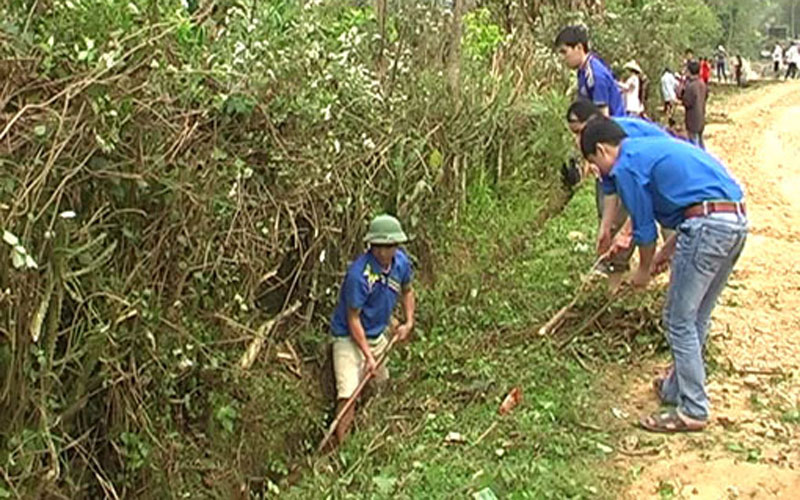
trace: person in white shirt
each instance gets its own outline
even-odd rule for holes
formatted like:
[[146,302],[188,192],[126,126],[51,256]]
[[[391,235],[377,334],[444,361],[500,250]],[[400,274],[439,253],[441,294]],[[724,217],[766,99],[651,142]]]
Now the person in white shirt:
[[663,110],[666,115],[671,116],[674,110],[675,104],[677,101],[677,90],[679,85],[679,81],[674,74],[669,68],[666,67],[661,79],[661,90],[664,106]]
[[800,53],[796,44],[792,42],[792,44],[787,50],[785,54],[786,61],[788,66],[786,71],[785,79],[793,78],[797,78],[798,74],[798,65],[800,65]]
[[629,71],[629,75],[625,82],[619,85],[624,97],[626,112],[628,116],[632,116],[641,117],[644,111],[644,106],[642,102],[642,68],[634,61],[630,61],[623,68]]
[[781,64],[783,60],[783,49],[779,43],[776,43],[775,47],[772,54],[773,63],[774,69],[773,69],[775,77],[778,78]]

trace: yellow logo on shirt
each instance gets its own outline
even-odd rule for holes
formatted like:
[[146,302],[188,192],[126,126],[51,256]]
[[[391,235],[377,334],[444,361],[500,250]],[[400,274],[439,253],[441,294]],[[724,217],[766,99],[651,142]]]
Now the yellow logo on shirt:
[[363,275],[367,278],[368,289],[371,291],[375,283],[379,282],[382,277],[380,273],[375,273],[372,268],[373,267],[369,264],[366,265]]

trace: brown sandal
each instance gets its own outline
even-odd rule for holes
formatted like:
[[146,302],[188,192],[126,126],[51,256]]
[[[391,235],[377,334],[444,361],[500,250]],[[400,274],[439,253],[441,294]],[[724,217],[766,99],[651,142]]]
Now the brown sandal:
[[677,410],[672,410],[668,412],[656,413],[643,416],[640,420],[641,427],[651,432],[666,433],[697,432],[704,430],[707,425],[707,421],[697,420],[682,414]]

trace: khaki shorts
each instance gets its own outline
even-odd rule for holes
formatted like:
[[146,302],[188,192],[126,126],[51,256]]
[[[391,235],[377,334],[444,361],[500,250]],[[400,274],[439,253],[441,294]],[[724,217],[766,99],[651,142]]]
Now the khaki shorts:
[[[357,344],[349,335],[345,337],[335,337],[333,344],[333,364],[336,382],[337,394],[337,399],[347,399],[351,397],[360,383],[364,375],[364,356]],[[388,346],[388,339],[385,333],[374,339],[366,339],[374,356],[377,361]],[[389,376],[388,370],[384,364],[378,368],[374,376],[373,380],[380,382],[388,380]]]

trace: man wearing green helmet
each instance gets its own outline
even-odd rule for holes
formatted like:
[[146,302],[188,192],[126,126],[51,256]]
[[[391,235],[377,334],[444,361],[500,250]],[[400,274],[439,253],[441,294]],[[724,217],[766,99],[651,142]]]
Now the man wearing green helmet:
[[[376,360],[387,347],[393,309],[400,295],[407,320],[393,331],[400,342],[407,339],[414,325],[415,297],[411,286],[413,271],[409,258],[399,246],[408,240],[398,220],[390,215],[379,215],[371,221],[365,241],[370,247],[350,265],[340,291],[339,301],[331,321],[331,329],[334,337],[333,360],[337,391],[337,416],[364,377],[372,373],[377,381],[385,381],[389,375],[385,367],[378,368]],[[336,432],[337,440],[340,445],[347,436],[354,418],[355,404],[340,419]]]

